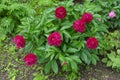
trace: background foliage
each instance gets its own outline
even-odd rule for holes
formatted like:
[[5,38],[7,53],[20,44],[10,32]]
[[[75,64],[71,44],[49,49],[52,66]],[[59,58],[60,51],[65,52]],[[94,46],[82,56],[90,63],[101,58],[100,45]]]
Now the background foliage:
[[[120,0],[95,0],[93,3],[101,7],[102,11],[98,13],[102,16],[101,20],[102,18],[102,22],[108,26],[108,28],[119,28],[120,26],[119,21],[120,23],[120,15],[119,17],[120,13],[119,14],[120,10]],[[116,18],[111,19],[109,16],[109,14],[112,10],[115,11],[116,16],[114,17]]]

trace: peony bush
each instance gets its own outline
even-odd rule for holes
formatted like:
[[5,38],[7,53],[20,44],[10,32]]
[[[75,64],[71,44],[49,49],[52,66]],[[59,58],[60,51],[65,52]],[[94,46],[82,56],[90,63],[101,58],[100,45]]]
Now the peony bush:
[[66,1],[55,4],[49,8],[45,10],[43,14],[39,16],[33,17],[32,16],[27,18],[22,19],[23,22],[21,26],[17,27],[19,28],[18,33],[25,37],[26,44],[25,44],[24,43],[24,41],[23,37],[18,39],[14,41],[17,47],[22,48],[24,47],[24,44],[26,53],[29,53],[25,56],[24,60],[27,65],[33,65],[37,62],[36,61],[44,66],[45,73],[53,72],[57,74],[59,70],[65,71],[69,71],[78,72],[81,65],[84,64],[88,64],[86,65],[92,64],[96,65],[96,64],[99,59],[99,55],[98,50],[103,48],[102,47],[102,42],[103,38],[102,37],[107,30],[104,24],[97,19],[101,17],[98,13],[99,12],[100,12],[99,6],[94,5],[89,1],[85,1],[84,5],[80,4],[75,4],[74,5],[73,0],[68,0],[70,1]]

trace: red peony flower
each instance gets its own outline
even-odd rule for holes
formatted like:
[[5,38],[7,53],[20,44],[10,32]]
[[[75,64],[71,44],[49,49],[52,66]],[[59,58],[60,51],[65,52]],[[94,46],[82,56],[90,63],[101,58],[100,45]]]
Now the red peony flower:
[[59,6],[61,7],[56,8],[55,14],[57,18],[62,19],[64,19],[66,16],[66,10],[63,6]]
[[85,12],[82,17],[82,20],[86,22],[86,23],[90,23],[93,19],[93,15],[91,13],[87,13]]
[[81,33],[83,33],[85,30],[86,29],[85,22],[81,20],[76,20],[73,25],[73,28],[77,31]]
[[37,56],[35,54],[31,53],[27,54],[24,58],[24,60],[27,66],[31,66],[35,64],[37,61]]
[[60,46],[62,42],[62,40],[61,36],[59,32],[53,32],[53,33],[49,35],[48,39],[48,43],[49,45]]
[[98,46],[98,40],[94,37],[89,38],[87,40],[87,44],[86,44],[89,49],[96,49]]
[[26,43],[26,42],[23,36],[22,35],[18,35],[13,39],[15,40],[13,40],[16,45],[19,49],[22,48],[24,48]]

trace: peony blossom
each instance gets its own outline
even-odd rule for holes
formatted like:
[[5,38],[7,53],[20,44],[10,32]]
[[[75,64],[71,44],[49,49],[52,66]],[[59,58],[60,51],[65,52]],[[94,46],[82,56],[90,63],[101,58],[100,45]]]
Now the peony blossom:
[[73,25],[73,28],[77,31],[81,33],[83,33],[86,29],[85,22],[82,20],[76,20]]
[[86,23],[90,23],[93,19],[93,15],[90,13],[85,12],[82,16],[82,20]]
[[98,42],[97,38],[93,37],[87,39],[87,43],[86,44],[89,49],[96,49],[98,46]]
[[26,47],[25,46],[26,42],[23,36],[22,35],[18,35],[13,39],[15,40],[13,40],[16,45],[18,48],[18,49]]
[[66,16],[66,10],[63,6],[59,6],[61,7],[56,8],[55,14],[57,18],[62,19],[64,19]]
[[111,18],[114,18],[116,15],[114,11],[111,11],[109,14],[110,19]]
[[53,33],[49,35],[48,40],[48,44],[51,45],[56,46],[60,46],[62,42],[62,38],[59,32],[53,32]]
[[24,58],[24,60],[27,66],[31,66],[35,64],[37,61],[37,56],[35,54],[31,53],[27,54]]

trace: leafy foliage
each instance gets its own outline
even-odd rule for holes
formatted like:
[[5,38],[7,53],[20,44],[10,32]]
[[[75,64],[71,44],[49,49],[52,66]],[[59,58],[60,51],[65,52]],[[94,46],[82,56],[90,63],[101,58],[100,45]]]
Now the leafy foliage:
[[33,10],[28,6],[25,4],[18,3],[15,1],[1,0],[0,5],[0,32],[2,36],[2,39],[4,39],[7,34],[11,34],[16,33],[16,30],[19,24],[20,26],[21,22],[20,20],[25,17],[27,17],[33,14],[34,12],[34,10]]
[[[95,0],[94,3],[99,6],[101,7],[102,11],[98,13],[101,14],[102,18],[101,18],[103,22],[104,23],[108,25],[108,28],[119,28],[120,26],[119,21],[120,23],[120,18],[119,20],[120,16],[118,15],[120,15],[119,11],[120,13],[120,0],[106,0],[108,1],[104,0]],[[113,11],[111,10],[115,11],[116,16],[115,17],[111,19],[109,16],[110,11]]]
[[120,49],[119,45],[120,45],[119,39],[120,41],[119,31],[115,31],[108,34],[109,35],[104,36],[105,38],[104,43],[105,41],[104,48],[105,49],[101,50],[101,53],[104,53],[105,58],[102,59],[103,62],[107,64],[107,67],[111,67],[116,69],[119,70],[120,68],[120,60],[119,62],[120,58],[120,52],[119,47]]
[[53,4],[58,2],[60,0],[29,0],[28,4],[34,8],[34,10],[38,13],[36,15],[42,14],[43,11],[48,7],[53,5]]
[[48,77],[43,75],[43,72],[39,73],[33,75],[35,76],[33,80],[47,80]]

